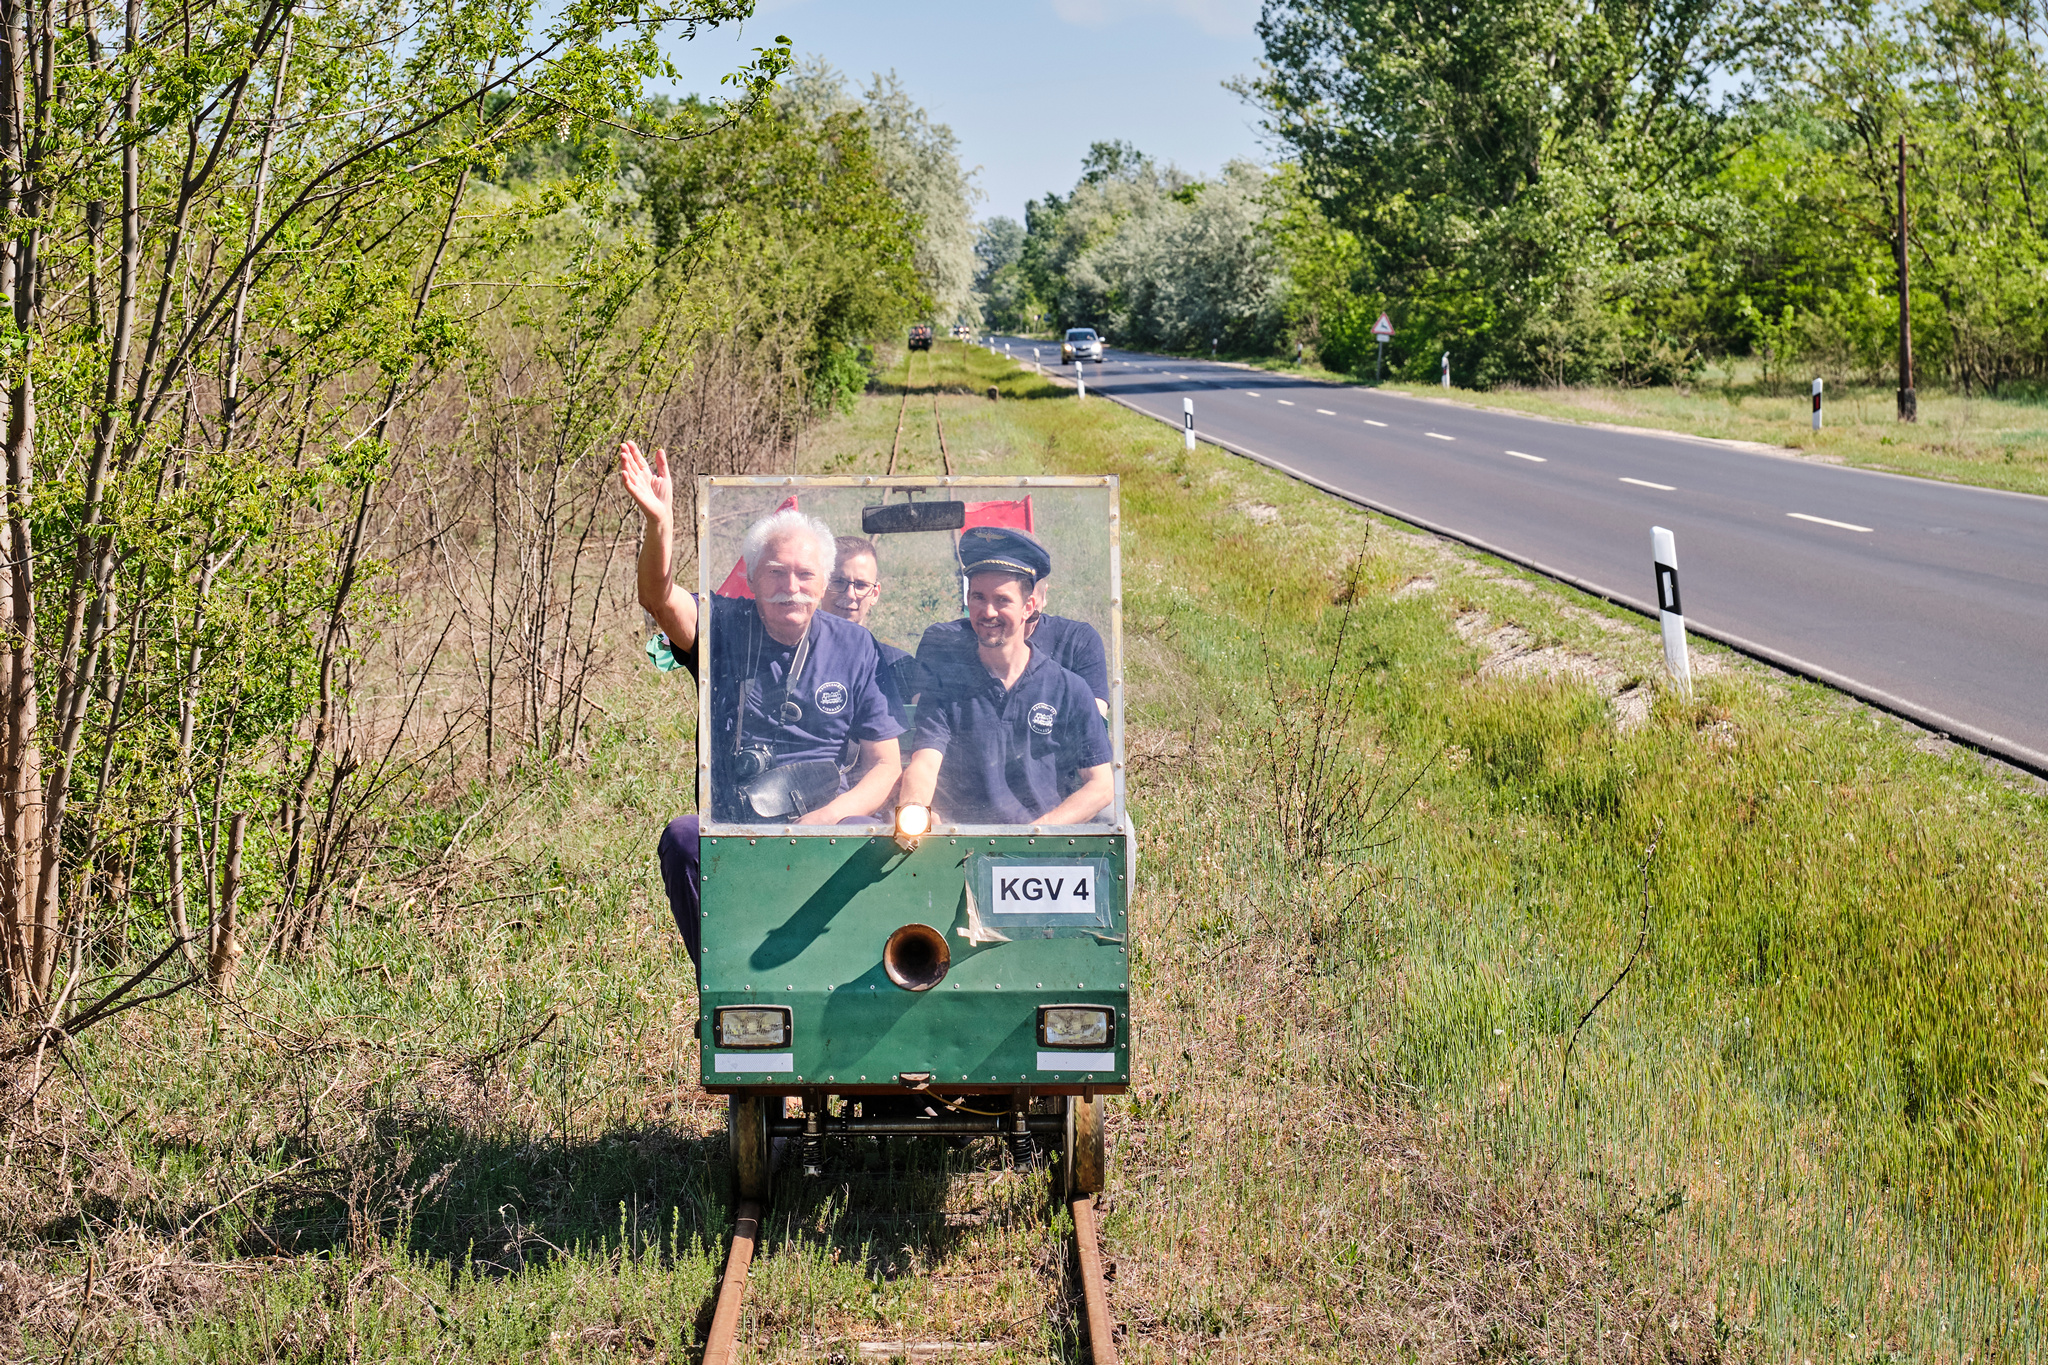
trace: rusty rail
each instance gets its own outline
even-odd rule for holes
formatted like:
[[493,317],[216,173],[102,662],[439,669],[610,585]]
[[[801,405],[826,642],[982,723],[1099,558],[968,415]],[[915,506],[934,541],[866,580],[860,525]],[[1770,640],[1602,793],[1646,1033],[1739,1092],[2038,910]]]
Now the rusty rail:
[[1087,1342],[1092,1365],[1117,1365],[1118,1356],[1107,1306],[1100,1249],[1095,1219],[1094,1195],[1081,1195],[1071,1203],[1084,1301]]
[[[762,1205],[747,1199],[737,1206],[732,1244],[721,1281],[702,1361],[704,1365],[731,1365],[750,1265],[758,1242]],[[1093,1365],[1118,1365],[1119,1358],[1108,1310],[1093,1195],[1084,1195],[1071,1201],[1088,1352]]]
[[730,1365],[748,1273],[758,1238],[762,1207],[757,1201],[743,1200],[738,1205],[733,1238],[702,1360],[704,1365]]
[[935,386],[933,396],[933,412],[938,441],[943,463],[943,471],[948,477],[954,474],[953,464],[946,443],[939,407],[939,397]]

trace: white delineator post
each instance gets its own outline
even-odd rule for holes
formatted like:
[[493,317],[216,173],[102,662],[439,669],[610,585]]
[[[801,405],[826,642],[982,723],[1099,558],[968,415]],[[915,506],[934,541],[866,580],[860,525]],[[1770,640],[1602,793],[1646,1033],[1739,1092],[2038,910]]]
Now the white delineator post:
[[1823,424],[1823,380],[1817,376],[1812,382],[1811,392],[1812,404],[1812,430],[1821,431]]
[[1075,368],[1077,380],[1077,397],[1085,400],[1085,366],[1077,357],[1075,363]]
[[1196,443],[1194,427],[1194,415],[1192,397],[1185,397],[1183,406],[1184,426],[1184,448],[1190,451],[1194,450]]
[[1441,386],[1448,389],[1451,385],[1450,370],[1450,362],[1448,351],[1442,353],[1441,364]]
[[1653,565],[1666,666],[1676,681],[1680,694],[1690,696],[1692,688],[1676,561],[1675,540],[1672,532],[1662,527],[1652,527]]

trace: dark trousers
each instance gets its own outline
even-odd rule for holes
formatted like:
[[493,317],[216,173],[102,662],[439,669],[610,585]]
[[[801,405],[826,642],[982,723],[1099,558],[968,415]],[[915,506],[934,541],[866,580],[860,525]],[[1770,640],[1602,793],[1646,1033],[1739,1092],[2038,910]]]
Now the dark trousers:
[[701,947],[700,835],[698,814],[681,815],[669,822],[659,839],[657,851],[664,884],[672,913],[693,965],[700,967]]
[[[701,970],[700,822],[697,813],[677,817],[668,823],[658,841],[657,850],[663,881],[673,916],[693,964]],[[859,825],[887,819],[884,814],[850,816],[839,823],[847,825]]]

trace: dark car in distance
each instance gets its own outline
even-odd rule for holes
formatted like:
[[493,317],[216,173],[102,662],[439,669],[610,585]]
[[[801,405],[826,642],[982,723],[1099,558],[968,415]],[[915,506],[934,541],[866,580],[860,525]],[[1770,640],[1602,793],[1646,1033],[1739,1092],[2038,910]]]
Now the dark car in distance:
[[910,329],[908,342],[909,350],[930,350],[933,339],[933,327],[923,324],[917,324]]

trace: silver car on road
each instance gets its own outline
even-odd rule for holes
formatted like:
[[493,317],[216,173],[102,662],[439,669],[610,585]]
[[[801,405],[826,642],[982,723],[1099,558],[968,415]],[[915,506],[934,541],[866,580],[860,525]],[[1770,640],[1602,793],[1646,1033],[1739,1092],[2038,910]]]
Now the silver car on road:
[[1103,342],[1094,329],[1082,327],[1067,329],[1061,344],[1061,359],[1063,363],[1085,360],[1092,360],[1100,363],[1103,359]]

